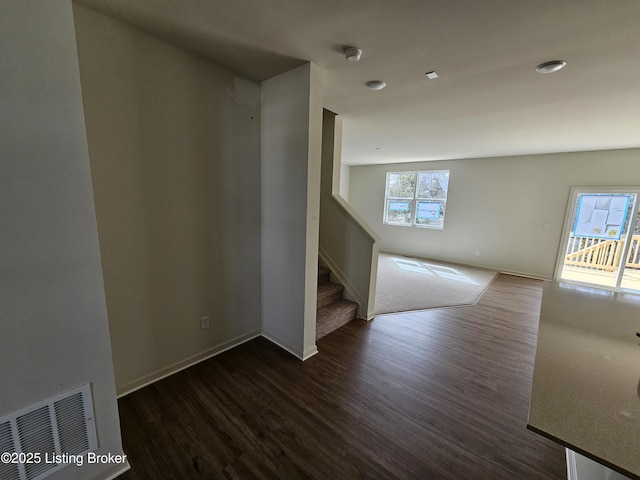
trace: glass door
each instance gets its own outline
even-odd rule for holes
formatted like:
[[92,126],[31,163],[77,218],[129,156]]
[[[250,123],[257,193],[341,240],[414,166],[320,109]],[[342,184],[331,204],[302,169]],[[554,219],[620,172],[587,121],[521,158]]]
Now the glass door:
[[640,188],[617,189],[572,187],[566,218],[562,242],[558,258],[558,265],[556,271],[556,280],[602,287],[614,290],[640,290],[640,218],[637,206],[640,195]]
[[[627,247],[628,252],[625,256],[626,260],[622,266],[623,270],[620,285],[621,289],[640,290],[640,210],[636,205],[635,213],[630,223],[630,227],[631,233],[629,239],[629,243]],[[640,205],[640,201],[637,203]]]

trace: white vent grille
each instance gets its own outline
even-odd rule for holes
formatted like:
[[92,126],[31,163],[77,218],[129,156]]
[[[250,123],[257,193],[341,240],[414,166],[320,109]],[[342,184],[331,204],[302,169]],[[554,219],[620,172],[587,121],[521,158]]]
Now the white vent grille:
[[[9,452],[15,452],[14,440],[11,425],[8,421],[3,421],[0,425],[0,453]],[[20,478],[20,473],[17,465],[15,464],[0,462],[0,480],[11,480]]]
[[42,480],[66,465],[65,461],[74,462],[73,459],[97,448],[97,441],[93,411],[90,385],[87,384],[64,394],[52,398],[0,420],[0,453],[8,453],[13,456],[10,463],[0,462],[0,480]]

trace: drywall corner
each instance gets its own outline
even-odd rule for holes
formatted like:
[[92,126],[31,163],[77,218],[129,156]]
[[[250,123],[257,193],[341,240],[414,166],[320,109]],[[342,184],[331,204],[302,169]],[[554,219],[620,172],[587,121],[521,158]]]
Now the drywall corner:
[[262,285],[262,334],[303,360],[313,353],[315,346],[315,317],[317,270],[320,174],[320,155],[322,128],[322,69],[309,63],[277,76],[262,83],[261,141]]

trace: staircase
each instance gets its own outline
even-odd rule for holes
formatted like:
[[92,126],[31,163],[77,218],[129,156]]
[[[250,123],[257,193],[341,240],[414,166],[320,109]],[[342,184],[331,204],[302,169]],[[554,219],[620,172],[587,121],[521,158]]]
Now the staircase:
[[350,321],[356,319],[358,306],[355,302],[343,298],[344,286],[330,281],[330,276],[331,272],[327,267],[319,266],[318,273],[317,306],[316,340],[336,330]]

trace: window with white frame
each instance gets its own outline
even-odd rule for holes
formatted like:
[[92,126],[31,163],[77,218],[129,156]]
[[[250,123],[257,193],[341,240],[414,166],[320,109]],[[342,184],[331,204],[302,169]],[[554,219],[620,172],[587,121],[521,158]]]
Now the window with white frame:
[[411,172],[388,172],[386,179],[385,200],[384,223],[390,225],[423,227],[428,228],[443,229],[449,180],[449,170],[432,170],[434,171]]

